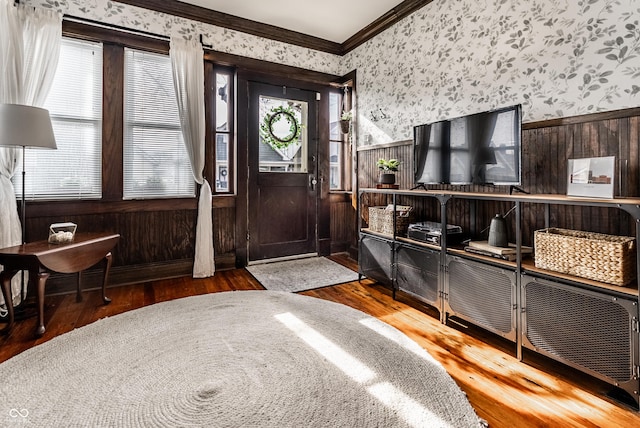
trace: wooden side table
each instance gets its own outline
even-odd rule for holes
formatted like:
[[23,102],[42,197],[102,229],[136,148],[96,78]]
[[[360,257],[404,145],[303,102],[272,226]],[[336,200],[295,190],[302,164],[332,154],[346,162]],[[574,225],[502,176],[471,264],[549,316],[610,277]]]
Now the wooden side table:
[[8,312],[8,324],[0,333],[8,333],[14,324],[14,312],[10,287],[11,279],[18,271],[25,270],[29,271],[29,282],[35,282],[37,294],[38,325],[36,331],[37,336],[43,335],[45,331],[44,320],[44,298],[45,284],[51,272],[64,273],[78,273],[77,294],[77,300],[81,301],[80,286],[81,272],[95,265],[101,261],[105,261],[102,286],[102,297],[105,304],[110,303],[110,299],[106,297],[106,288],[107,280],[112,261],[111,251],[115,246],[120,238],[120,234],[90,233],[77,233],[73,242],[62,244],[50,244],[46,240],[0,249],[0,264],[4,266],[4,270],[0,274],[0,283]]

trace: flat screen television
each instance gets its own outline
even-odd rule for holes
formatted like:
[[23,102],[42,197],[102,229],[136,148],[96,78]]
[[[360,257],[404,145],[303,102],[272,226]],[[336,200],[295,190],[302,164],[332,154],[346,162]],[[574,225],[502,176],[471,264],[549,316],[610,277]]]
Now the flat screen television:
[[417,126],[414,127],[414,180],[417,185],[426,184],[460,184],[519,185],[521,180],[521,104],[491,111],[478,113]]

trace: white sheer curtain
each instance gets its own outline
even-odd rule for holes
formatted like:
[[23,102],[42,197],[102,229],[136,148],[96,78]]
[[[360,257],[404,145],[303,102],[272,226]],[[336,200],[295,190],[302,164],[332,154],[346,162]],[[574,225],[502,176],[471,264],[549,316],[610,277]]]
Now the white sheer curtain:
[[[60,48],[62,15],[56,11],[20,5],[14,7],[14,2],[9,0],[0,0],[0,103],[6,103],[30,105],[41,107],[44,103],[56,71]],[[20,161],[22,149],[1,147],[0,152],[0,248],[22,244],[21,225],[17,210],[16,198],[11,180]],[[13,303],[20,303],[20,280],[18,274],[12,282]],[[0,294],[0,304],[4,304],[4,300]]]
[[57,68],[59,58],[62,35],[62,15],[55,11],[47,9],[28,7],[22,7],[17,9],[22,19],[22,26],[24,48],[23,91],[23,104],[39,107],[43,106],[49,93]]
[[[0,0],[0,77],[0,103],[19,103],[22,85],[23,53],[23,36],[17,10],[12,1]],[[14,173],[20,149],[11,147],[0,147],[0,248],[21,244],[21,230],[14,190],[10,180]],[[4,304],[4,299],[0,293],[0,302]]]
[[172,66],[173,77],[183,137],[191,165],[194,178],[197,183],[201,185],[198,207],[193,278],[203,278],[212,276],[215,272],[212,217],[212,192],[209,184],[203,175],[205,156],[204,66],[203,61],[204,52],[200,43],[172,37],[170,44],[170,55]]

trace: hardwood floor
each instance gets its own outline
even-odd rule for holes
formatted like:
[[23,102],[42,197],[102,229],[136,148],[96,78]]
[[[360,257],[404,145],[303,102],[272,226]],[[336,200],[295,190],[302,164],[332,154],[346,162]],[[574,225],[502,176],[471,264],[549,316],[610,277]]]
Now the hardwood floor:
[[[606,396],[611,386],[573,369],[535,355],[525,354],[525,362],[517,361],[513,344],[477,329],[443,325],[439,320],[436,311],[402,295],[396,300],[392,299],[390,290],[369,280],[365,280],[300,293],[307,295],[346,304],[380,319],[402,331],[423,347],[442,364],[467,395],[477,414],[488,422],[490,427],[640,427],[640,413]],[[9,335],[0,337],[0,361],[4,361],[30,348],[61,334],[103,318],[163,301],[200,294],[235,290],[264,289],[244,268],[217,272],[214,277],[206,279],[181,278],[113,288],[107,290],[112,303],[104,307],[99,291],[84,292],[84,302],[77,303],[73,294],[47,297],[45,309],[46,334],[38,340],[33,337],[36,319],[30,318],[17,323]],[[333,259],[356,270],[355,261],[338,254]]]

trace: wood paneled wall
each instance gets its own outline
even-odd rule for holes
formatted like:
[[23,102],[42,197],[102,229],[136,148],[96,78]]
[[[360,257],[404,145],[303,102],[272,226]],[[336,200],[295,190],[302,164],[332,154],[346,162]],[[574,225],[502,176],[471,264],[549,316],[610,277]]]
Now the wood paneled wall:
[[[175,209],[150,203],[151,207],[145,209],[138,201],[125,204],[131,207],[139,206],[140,209],[125,209],[117,203],[111,203],[111,210],[102,207],[92,210],[78,208],[79,202],[71,205],[76,208],[58,207],[50,203],[27,203],[27,241],[33,241],[47,238],[50,223],[71,221],[77,224],[79,232],[107,232],[120,234],[121,238],[113,253],[113,266],[109,284],[117,285],[141,282],[159,278],[177,277],[190,274],[193,266],[195,235],[197,212],[194,201],[179,203]],[[225,197],[214,200],[213,217],[213,237],[217,270],[235,267],[235,197]],[[47,293],[52,294],[71,291],[76,283],[63,275],[54,275],[48,284]],[[83,282],[85,287],[99,286],[100,276],[95,272],[89,271]]]
[[[615,192],[616,197],[640,196],[640,109],[636,108],[548,121],[524,124],[522,135],[522,188],[533,194],[567,194],[567,160],[573,158],[608,156],[615,156],[617,165]],[[635,236],[635,224],[627,214],[614,209],[552,206],[550,212],[550,226],[629,236]],[[402,189],[413,188],[413,148],[411,140],[385,146],[361,148],[358,153],[358,183],[360,188],[375,187],[379,172],[374,163],[380,158],[397,158],[403,162],[397,177],[397,181]],[[487,227],[495,214],[507,212],[513,205],[508,203],[478,202],[474,208],[469,201],[455,200],[449,206],[447,213],[449,223],[459,224],[477,239],[481,238],[480,231]],[[524,243],[531,245],[534,231],[544,227],[544,206],[536,204],[523,204],[522,217]],[[398,202],[414,206],[417,220],[440,220],[440,207],[436,200],[429,198],[413,198],[403,197]],[[508,186],[491,187],[474,185],[457,186],[447,185],[429,185],[428,189],[445,189],[478,192],[508,193]],[[392,201],[389,197],[377,195],[363,195],[363,205],[384,205]],[[515,216],[509,215],[511,236],[515,236]],[[367,212],[363,209],[362,218],[367,221]]]
[[348,251],[357,246],[357,222],[355,201],[350,193],[334,193],[330,195],[330,220],[331,253],[336,253]]

